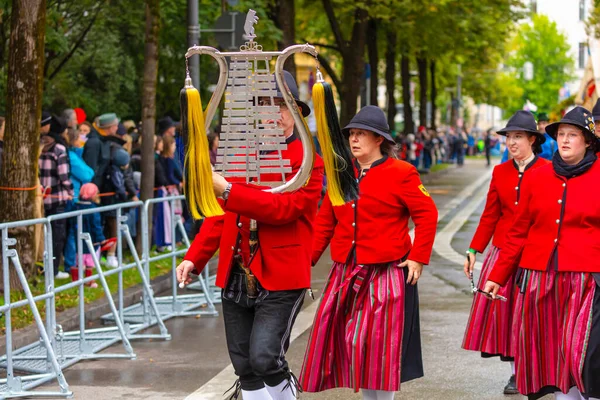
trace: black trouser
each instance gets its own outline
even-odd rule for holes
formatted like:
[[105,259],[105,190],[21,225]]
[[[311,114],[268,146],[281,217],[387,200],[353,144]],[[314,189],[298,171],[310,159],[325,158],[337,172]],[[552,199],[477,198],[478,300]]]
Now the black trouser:
[[242,269],[236,265],[231,273],[227,287],[222,292],[222,305],[228,350],[236,374],[239,378],[242,389],[251,391],[263,388],[265,383],[270,386],[276,386],[284,380],[289,378],[290,374],[285,354],[289,346],[291,329],[304,301],[305,289],[281,291],[268,291],[258,284],[258,296],[253,299],[247,298],[246,277]]
[[[53,272],[55,276],[59,272],[59,268],[66,242],[67,236],[67,219],[51,220],[52,237],[53,265],[54,270]],[[65,206],[57,206],[55,207],[45,209],[45,215],[48,216],[59,214],[65,211]]]

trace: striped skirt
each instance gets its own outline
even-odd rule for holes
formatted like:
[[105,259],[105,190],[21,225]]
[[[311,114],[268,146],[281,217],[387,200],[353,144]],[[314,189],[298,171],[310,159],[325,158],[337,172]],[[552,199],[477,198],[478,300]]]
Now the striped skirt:
[[[468,323],[466,329],[462,345],[462,349],[482,352],[482,357],[500,356],[503,360],[510,361],[514,356],[514,349],[512,337],[513,333],[513,317],[518,291],[514,285],[514,275],[498,293],[509,300],[505,302],[491,300],[480,294],[475,294]],[[500,254],[500,249],[491,245],[485,256],[478,284],[479,288],[483,289],[490,273]]]
[[418,287],[406,284],[407,268],[396,267],[399,262],[374,265],[356,265],[352,262],[345,264],[334,262],[314,322],[307,348],[299,381],[303,389],[308,392],[316,392],[339,387],[353,388],[356,392],[360,389],[395,391],[400,390],[400,383],[423,376],[418,306]]
[[517,385],[519,392],[535,399],[559,390],[566,393],[574,386],[587,397],[600,398],[600,292],[592,274],[586,273],[526,270],[523,277],[525,281],[519,286],[524,287],[521,302],[517,306],[515,315],[520,319],[517,335],[517,348],[515,356]]

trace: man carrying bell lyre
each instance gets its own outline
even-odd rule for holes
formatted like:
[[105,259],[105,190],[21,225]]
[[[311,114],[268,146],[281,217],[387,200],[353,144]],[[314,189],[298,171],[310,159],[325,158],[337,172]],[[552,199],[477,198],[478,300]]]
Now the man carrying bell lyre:
[[[291,328],[303,302],[306,289],[310,287],[312,227],[321,193],[323,174],[323,161],[317,157],[308,183],[297,191],[277,194],[264,191],[264,187],[242,183],[230,183],[219,174],[213,173],[214,190],[225,212],[224,216],[206,218],[183,261],[177,268],[178,282],[191,283],[190,271],[200,273],[216,250],[220,248],[216,285],[222,288],[222,305],[229,355],[239,380],[230,398],[237,398],[240,389],[244,400],[295,399],[298,391],[297,381],[290,371],[285,356],[289,344]],[[282,158],[290,160],[292,171],[285,176],[287,181],[297,173],[303,158],[302,144],[294,132],[294,122],[291,111],[287,108],[279,87],[274,101],[280,108],[281,118],[276,122],[286,137],[287,149],[282,152]],[[284,70],[285,81],[304,117],[310,114],[310,108],[299,100],[297,86],[293,76]],[[258,244],[250,240],[250,220],[257,222]],[[266,174],[261,174],[261,182],[274,180]],[[268,98],[260,103],[270,102]]]

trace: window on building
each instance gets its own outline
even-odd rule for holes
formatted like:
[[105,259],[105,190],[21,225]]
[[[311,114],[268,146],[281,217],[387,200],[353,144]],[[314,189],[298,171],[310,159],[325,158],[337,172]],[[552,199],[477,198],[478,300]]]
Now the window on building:
[[579,43],[579,48],[578,67],[580,69],[584,69],[585,67],[587,48],[587,43],[583,42]]
[[579,0],[579,20],[581,21],[585,21],[586,18],[585,13],[585,0]]
[[537,0],[530,0],[530,10],[533,14],[537,13]]

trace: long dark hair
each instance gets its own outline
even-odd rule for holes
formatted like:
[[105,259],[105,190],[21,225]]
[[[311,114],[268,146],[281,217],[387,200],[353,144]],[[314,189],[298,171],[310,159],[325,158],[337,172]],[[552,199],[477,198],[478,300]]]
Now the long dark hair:
[[528,133],[528,135],[529,137],[534,136],[535,138],[535,140],[532,145],[532,150],[535,155],[540,154],[542,151],[541,135],[539,134]]

